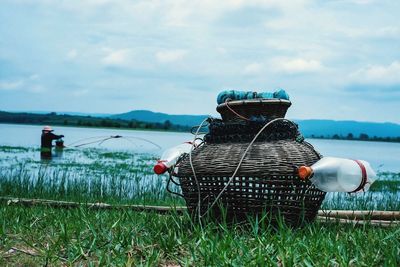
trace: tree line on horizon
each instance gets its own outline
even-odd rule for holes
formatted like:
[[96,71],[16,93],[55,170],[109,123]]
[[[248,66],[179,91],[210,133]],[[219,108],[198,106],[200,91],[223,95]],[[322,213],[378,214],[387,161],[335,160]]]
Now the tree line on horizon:
[[73,115],[59,114],[53,112],[46,114],[20,113],[13,113],[0,111],[0,123],[34,124],[39,125],[51,125],[85,127],[123,128],[134,129],[162,130],[173,131],[189,131],[191,127],[179,125],[175,125],[168,120],[162,123],[154,123],[135,120],[127,120],[98,117]]
[[[37,125],[53,125],[66,126],[87,127],[135,129],[172,131],[189,132],[192,127],[174,124],[167,120],[161,123],[145,122],[132,119],[132,120],[115,119],[100,117],[84,116],[74,115],[58,114],[55,112],[45,114],[23,113],[5,112],[0,110],[0,123],[34,124]],[[316,135],[312,134],[306,136],[307,138],[320,139],[351,140],[371,141],[392,142],[400,142],[400,137],[386,137],[370,136],[366,133],[362,133],[357,136],[352,133],[345,135],[336,134],[330,135]]]
[[350,140],[365,141],[369,141],[390,142],[400,142],[400,136],[398,137],[387,137],[369,136],[369,135],[365,133],[361,133],[357,136],[353,135],[353,133],[348,133],[346,136],[338,134],[330,135],[318,135],[310,134],[312,135],[306,137],[310,138],[317,139],[324,139],[345,140]]

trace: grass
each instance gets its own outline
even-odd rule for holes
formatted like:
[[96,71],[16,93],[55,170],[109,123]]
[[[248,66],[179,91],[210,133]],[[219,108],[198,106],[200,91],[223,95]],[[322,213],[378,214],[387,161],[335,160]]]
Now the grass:
[[25,147],[17,146],[6,146],[2,145],[4,146],[0,146],[0,151],[3,152],[23,152],[34,151],[38,151],[38,149]]
[[[117,152],[113,158],[113,153],[94,149],[87,149],[83,150],[69,150],[66,158],[62,160],[55,160],[51,162],[43,162],[38,159],[32,161],[32,155],[28,154],[27,158],[20,156],[1,158],[0,163],[4,167],[0,169],[0,195],[7,196],[33,198],[43,198],[59,200],[67,200],[84,202],[132,203],[139,204],[149,203],[166,204],[172,204],[176,203],[183,204],[182,200],[168,193],[165,189],[167,181],[167,175],[158,176],[153,173],[152,166],[156,160],[154,156],[146,154],[137,154],[126,152]],[[180,191],[176,186],[172,185],[173,190]]]
[[[276,230],[256,221],[246,226],[228,226],[211,222],[201,228],[198,224],[193,224],[188,216],[166,215],[161,216],[156,214],[125,211],[93,211],[82,208],[68,210],[62,209],[13,207],[2,205],[0,209],[1,222],[0,233],[0,266],[29,265],[92,265],[113,266],[132,265],[155,266],[159,265],[172,266],[176,265],[191,266],[348,266],[397,266],[400,261],[400,230],[395,228],[387,229],[369,226],[359,227],[315,223],[300,229],[287,228],[283,223]],[[18,250],[29,251],[33,256]]]
[[370,191],[373,192],[387,192],[387,191],[391,192],[395,192],[400,191],[400,179],[398,180],[388,180],[390,181],[385,180],[381,181],[377,181],[371,186]]
[[[298,229],[292,229],[281,223],[275,229],[255,219],[244,225],[229,225],[224,222],[205,222],[202,226],[192,221],[188,214],[181,216],[176,214],[162,215],[124,210],[90,210],[85,208],[67,209],[9,206],[4,202],[0,202],[0,266],[60,266],[158,266],[300,266],[400,266],[400,230],[396,228],[382,228],[369,225],[360,226],[314,223]],[[123,152],[114,153],[96,149],[74,150],[66,151],[64,159],[43,163],[35,155],[38,151],[0,147],[0,152],[8,155],[0,159],[0,196],[53,199],[86,202],[101,202],[125,204],[145,204],[184,205],[183,200],[168,193],[165,189],[167,176],[154,176],[151,167],[155,159],[152,155]],[[397,174],[382,173],[383,180],[375,183],[369,193],[353,196],[345,194],[329,194],[323,204],[325,209],[377,209],[400,210],[400,200]]]

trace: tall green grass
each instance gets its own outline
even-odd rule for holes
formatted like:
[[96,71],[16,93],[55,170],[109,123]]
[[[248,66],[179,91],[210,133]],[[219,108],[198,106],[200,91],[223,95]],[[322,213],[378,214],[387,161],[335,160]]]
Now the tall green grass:
[[[4,167],[0,168],[0,196],[35,198],[43,198],[84,202],[98,202],[148,204],[184,204],[184,200],[171,194],[166,191],[167,175],[159,176],[154,174],[152,168],[157,159],[153,156],[148,154],[138,154],[127,152],[115,152],[98,149],[84,149],[66,150],[63,159],[55,159],[49,162],[40,160],[37,150],[30,148],[2,146],[0,152],[7,156],[0,158],[0,165]],[[344,193],[328,194],[322,207],[326,209],[369,209],[400,210],[400,183],[399,174],[380,172],[381,179],[374,183],[368,193],[348,195]],[[179,192],[180,188],[171,183],[172,190]]]
[[[85,151],[86,161],[81,161],[27,162],[22,159],[0,169],[0,195],[5,196],[32,198],[44,198],[60,200],[70,200],[82,202],[139,203],[156,203],[160,204],[183,203],[180,199],[166,192],[167,175],[157,176],[152,171],[152,164],[156,161],[148,155],[140,155],[124,153],[116,153],[116,159],[112,158],[112,154],[100,152]],[[172,184],[171,188],[176,191],[180,189]]]
[[[370,226],[358,226],[314,223],[299,229],[293,229],[281,224],[275,229],[269,227],[265,224],[255,221],[247,225],[228,225],[210,222],[201,227],[190,220],[189,216],[165,215],[127,211],[94,211],[83,208],[67,210],[38,207],[30,208],[0,205],[0,266],[23,266],[65,265],[138,266],[180,265],[185,266],[397,266],[400,262],[400,232],[398,228],[382,228]],[[11,250],[13,247],[34,252],[35,256]]]
[[[250,220],[248,224],[230,225],[223,221],[219,223],[206,221],[201,225],[192,221],[189,215],[142,213],[126,210],[95,211],[84,208],[70,209],[57,209],[42,207],[27,207],[8,206],[6,202],[0,202],[0,266],[88,265],[97,266],[155,266],[159,265],[210,266],[400,266],[400,230],[396,228],[382,228],[369,225],[360,226],[314,223],[294,230],[281,223],[275,229],[256,219]],[[156,176],[151,172],[155,158],[151,155],[124,152],[112,153],[108,151],[94,149],[65,151],[65,159],[42,163],[35,155],[38,151],[0,147],[0,152],[8,156],[0,158],[0,196],[39,198],[88,202],[176,205],[183,205],[184,201],[166,192],[166,176]],[[325,209],[377,209],[400,210],[397,178],[377,182],[369,193],[353,196],[345,194],[329,194],[323,204]],[[398,174],[384,174],[383,177],[394,176]]]

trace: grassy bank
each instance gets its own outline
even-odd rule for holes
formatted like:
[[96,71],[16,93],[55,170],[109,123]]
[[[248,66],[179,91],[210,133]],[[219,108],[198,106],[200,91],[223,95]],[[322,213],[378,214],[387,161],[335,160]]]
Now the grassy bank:
[[[207,222],[202,227],[191,220],[187,214],[180,216],[176,214],[162,215],[124,210],[90,210],[85,208],[57,209],[46,207],[18,207],[0,201],[0,266],[87,265],[99,265],[190,266],[294,266],[398,266],[400,262],[400,232],[398,228],[384,228],[368,225],[360,226],[314,223],[299,229],[291,229],[282,224],[275,228],[269,227],[267,223],[254,220],[245,225],[228,226],[224,223]],[[156,158],[152,155],[123,152],[112,153],[105,150],[93,149],[69,150],[62,159],[44,162],[38,158],[36,148],[0,147],[0,196],[52,199],[85,202],[98,202],[131,204],[184,205],[183,200],[166,192],[167,177],[154,175],[151,168]],[[367,209],[400,210],[400,193],[399,174],[380,172],[381,180],[375,183],[369,193],[350,196],[346,194],[329,194],[323,204],[325,209]],[[172,190],[180,191],[175,185]]]
[[105,265],[109,266],[136,265],[153,266],[157,265],[174,266],[286,266],[397,266],[400,262],[400,231],[395,228],[382,228],[370,226],[358,227],[316,223],[300,229],[291,229],[281,225],[275,230],[261,223],[253,222],[249,225],[229,227],[223,224],[209,223],[202,228],[192,223],[188,216],[162,215],[124,211],[92,211],[84,209],[65,210],[44,208],[26,208],[1,205],[0,210],[1,223],[0,232],[0,265],[7,266],[24,265]]

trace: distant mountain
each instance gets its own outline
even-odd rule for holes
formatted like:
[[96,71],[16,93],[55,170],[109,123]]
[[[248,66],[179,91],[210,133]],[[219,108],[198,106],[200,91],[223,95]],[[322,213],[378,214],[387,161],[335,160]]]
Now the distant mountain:
[[172,123],[178,125],[187,126],[191,126],[198,125],[209,115],[170,115],[165,113],[161,113],[144,110],[136,110],[125,113],[112,115],[109,118],[116,119],[131,120],[135,120],[147,122],[153,122],[153,123],[157,122],[162,123],[168,120]]
[[[393,123],[381,123],[369,122],[347,121],[324,120],[294,120],[299,126],[301,133],[307,137],[319,137],[323,136],[327,138],[333,137],[336,135],[339,137],[346,137],[350,134],[352,134],[354,138],[358,138],[361,134],[366,134],[369,138],[377,137],[381,138],[390,137],[400,137],[400,125]],[[48,111],[40,111],[28,112],[31,114],[45,115],[43,114],[79,116],[83,119],[88,116],[99,119],[101,118],[108,119],[117,119],[130,121],[133,120],[140,122],[153,123],[163,123],[167,120],[178,127],[182,126],[186,127],[199,125],[208,115],[173,115],[145,110],[136,110],[125,113],[112,115],[112,114],[87,113],[73,112],[57,112],[56,114]]]
[[24,124],[39,125],[56,125],[67,126],[90,127],[115,128],[134,129],[159,130],[166,131],[189,131],[190,127],[181,126],[168,123],[156,123],[144,122],[136,120],[130,120],[114,119],[107,117],[97,117],[85,115],[83,116],[78,115],[58,114],[54,112],[46,112],[43,114],[23,112],[8,112],[0,110],[0,123]]
[[[295,120],[304,136],[309,137],[313,135],[317,137],[321,136],[330,137],[337,135],[346,137],[350,132],[354,137],[358,137],[361,134],[366,134],[370,137],[400,137],[400,125],[393,123],[380,123],[368,122],[346,121],[324,120]],[[109,118],[118,119],[143,121],[148,122],[157,122],[162,123],[168,120],[172,123],[178,125],[190,126],[199,125],[208,115],[171,115],[164,113],[158,113],[146,110],[136,110],[125,113],[113,115]]]

